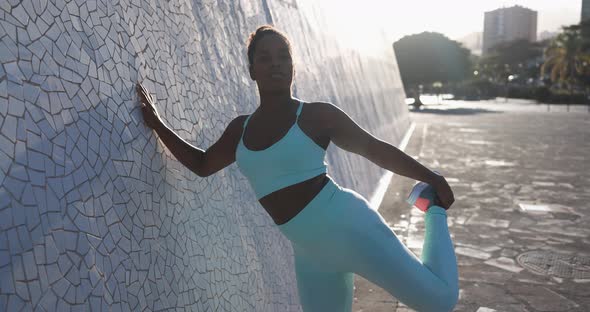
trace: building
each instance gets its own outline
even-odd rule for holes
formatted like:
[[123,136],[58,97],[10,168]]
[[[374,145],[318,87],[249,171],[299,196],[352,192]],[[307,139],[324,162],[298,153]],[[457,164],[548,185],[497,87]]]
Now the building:
[[538,38],[539,41],[542,41],[547,39],[551,39],[559,35],[559,32],[555,31],[548,31],[546,30],[539,33]]
[[483,54],[482,53],[482,39],[483,33],[481,32],[473,32],[461,38],[460,38],[456,40],[462,44],[462,45],[470,50],[472,54],[479,55]]
[[590,20],[590,0],[582,0],[581,18],[581,22],[582,21]]
[[482,51],[484,55],[490,51],[490,49],[500,43],[523,39],[530,41],[536,41],[537,25],[537,12],[533,10],[516,5],[512,7],[502,8],[484,13],[484,23],[483,44]]

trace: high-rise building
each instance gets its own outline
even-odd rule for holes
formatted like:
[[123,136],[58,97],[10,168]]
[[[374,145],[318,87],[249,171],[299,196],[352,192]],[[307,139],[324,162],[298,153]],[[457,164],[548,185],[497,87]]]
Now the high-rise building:
[[471,53],[477,55],[481,55],[482,53],[482,39],[483,33],[481,32],[475,32],[455,40],[461,43],[464,47],[470,49]]
[[524,39],[532,42],[536,40],[537,26],[537,12],[533,10],[517,5],[512,7],[502,8],[484,13],[484,23],[483,44],[482,53],[486,54],[495,46],[500,43],[512,41],[520,39]]
[[590,20],[590,0],[582,0],[581,18],[581,22],[582,21]]
[[551,39],[559,35],[559,32],[557,31],[548,31],[547,30],[540,32],[538,35],[538,40],[541,41],[548,39]]

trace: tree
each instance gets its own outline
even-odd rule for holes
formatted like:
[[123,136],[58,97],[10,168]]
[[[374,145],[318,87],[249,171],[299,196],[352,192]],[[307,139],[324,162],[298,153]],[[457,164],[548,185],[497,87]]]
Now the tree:
[[582,41],[581,45],[582,50],[587,53],[590,52],[590,20],[585,20],[577,24],[572,25],[564,27],[565,32],[566,31],[579,31],[579,37]]
[[590,20],[586,20],[581,22],[578,24],[573,25],[563,28],[567,31],[573,31],[578,32],[579,37],[577,38],[581,41],[580,46],[580,54],[582,54],[582,60],[581,65],[578,70],[576,79],[578,83],[585,87],[584,89],[587,98],[589,98],[590,92],[590,62],[589,58],[590,54]]
[[470,51],[457,42],[449,39],[440,33],[430,32],[424,32],[422,33],[403,37],[394,43],[393,46],[402,80],[405,88],[410,94],[413,88],[416,93],[419,85],[431,85],[436,82],[446,83],[460,81],[470,76],[472,72],[472,65],[470,61]]
[[568,27],[564,27],[563,32],[556,37],[545,51],[545,61],[541,67],[541,76],[544,77],[548,71],[549,75],[551,81],[567,85],[571,95],[574,86],[584,80],[585,76],[590,75],[590,54],[588,50],[588,44],[582,35],[582,28],[576,25]]
[[542,42],[530,42],[527,40],[514,40],[516,41],[505,42],[497,45],[490,50],[490,52],[481,58],[477,66],[477,70],[484,76],[490,78],[497,83],[505,83],[508,76],[513,75],[519,76],[521,80],[525,80],[529,78],[537,79],[538,75],[538,70],[537,63],[543,55],[543,48],[546,43]]
[[[579,24],[563,27],[563,32],[556,37],[545,51],[545,61],[541,68],[541,76],[544,77],[548,71],[551,82],[558,82],[560,86],[566,85],[570,96],[573,96],[575,86],[582,86],[585,97],[584,101],[588,101],[590,74],[590,22],[583,22]],[[569,110],[569,99],[568,101],[568,112]]]

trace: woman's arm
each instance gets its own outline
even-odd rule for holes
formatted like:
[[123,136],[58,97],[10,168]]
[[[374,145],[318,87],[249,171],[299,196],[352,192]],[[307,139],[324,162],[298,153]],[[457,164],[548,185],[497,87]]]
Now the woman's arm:
[[226,167],[235,161],[235,149],[241,133],[241,123],[244,119],[242,115],[231,121],[218,141],[205,151],[187,142],[179,136],[162,121],[155,107],[154,100],[146,89],[141,84],[137,84],[137,89],[140,99],[144,120],[147,126],[155,130],[163,143],[171,152],[177,160],[194,173],[201,177],[206,177]]
[[324,106],[322,110],[326,116],[328,131],[331,141],[335,143],[338,147],[362,156],[379,166],[400,175],[427,183],[434,186],[443,205],[447,208],[453,203],[454,199],[453,194],[444,177],[435,173],[421,164],[417,161],[394,146],[373,136],[362,128],[349,116],[343,111],[335,105],[328,103],[322,103]]
[[198,147],[194,146],[187,142],[179,136],[171,129],[162,122],[160,122],[154,129],[163,143],[174,156],[181,163],[190,170],[199,176],[203,178],[202,167],[203,160],[206,152]]

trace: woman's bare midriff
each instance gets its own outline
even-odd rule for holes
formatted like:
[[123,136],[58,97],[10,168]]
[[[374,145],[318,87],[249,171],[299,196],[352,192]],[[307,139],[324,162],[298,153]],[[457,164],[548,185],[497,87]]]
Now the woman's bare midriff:
[[281,189],[262,197],[259,201],[277,225],[280,225],[286,223],[294,217],[307,206],[308,203],[321,191],[325,184],[329,181],[330,177],[324,173],[315,177],[293,185]]
[[[277,225],[286,223],[294,217],[307,206],[307,205],[321,190],[330,178],[325,172],[317,176],[299,183],[288,186],[260,198],[259,202],[265,209]],[[260,146],[266,146],[267,148],[275,143],[287,134],[286,125],[292,125],[295,114],[298,104],[293,106],[287,117],[281,117],[275,116],[266,120],[257,121],[261,124],[249,122],[249,131],[254,133],[253,138],[263,138],[265,133],[276,133],[277,137],[261,144],[245,144],[248,146],[258,146],[253,150],[265,150]],[[324,122],[319,112],[314,109],[314,105],[306,105],[300,115],[298,124],[301,130],[321,148],[326,150],[331,141],[323,131],[322,127]],[[256,127],[260,125],[265,125],[261,128]]]

